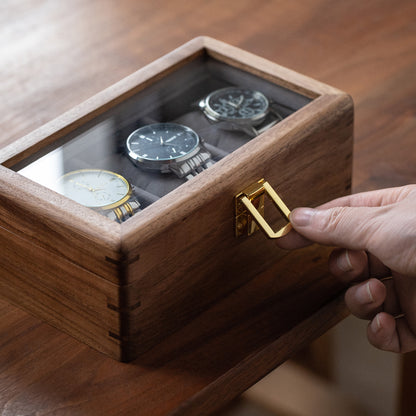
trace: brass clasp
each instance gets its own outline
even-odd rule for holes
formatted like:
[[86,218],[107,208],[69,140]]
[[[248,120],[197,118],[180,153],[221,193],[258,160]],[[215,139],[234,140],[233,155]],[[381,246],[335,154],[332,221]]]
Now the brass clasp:
[[[236,237],[245,236],[250,236],[259,228],[265,233],[268,238],[279,238],[287,234],[292,227],[289,221],[289,217],[290,211],[282,200],[266,180],[262,179],[243,190],[235,196],[235,233]],[[275,232],[266,221],[264,217],[264,198],[265,194],[269,197],[280,212],[285,220],[289,222],[282,228]]]

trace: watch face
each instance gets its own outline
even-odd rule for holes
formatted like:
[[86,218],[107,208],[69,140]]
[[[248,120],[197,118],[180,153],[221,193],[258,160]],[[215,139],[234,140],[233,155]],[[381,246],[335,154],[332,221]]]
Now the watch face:
[[117,207],[127,201],[130,197],[131,187],[128,181],[122,176],[110,171],[95,169],[85,169],[70,172],[64,175],[59,181],[58,186],[58,191],[62,194],[85,206],[92,208],[109,209]]
[[199,141],[199,136],[193,130],[186,126],[174,123],[157,123],[144,126],[136,130],[128,137],[126,145],[129,152],[129,156],[134,160],[143,161],[159,162],[174,161],[190,154],[198,147]]
[[251,122],[259,120],[264,118],[269,106],[269,101],[263,94],[257,91],[235,87],[229,87],[215,91],[208,96],[206,100],[206,109],[207,115],[216,119],[240,122],[246,121]]

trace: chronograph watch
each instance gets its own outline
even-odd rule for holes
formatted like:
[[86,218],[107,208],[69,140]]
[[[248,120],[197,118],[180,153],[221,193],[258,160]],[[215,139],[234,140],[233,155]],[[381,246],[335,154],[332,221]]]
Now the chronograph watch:
[[212,92],[199,102],[199,107],[210,121],[215,122],[220,122],[228,124],[233,128],[241,129],[251,135],[256,136],[274,125],[279,121],[282,120],[282,116],[273,108],[272,103],[264,94],[258,91],[246,88],[234,87],[226,87]]
[[71,199],[104,215],[120,223],[132,216],[140,209],[140,204],[133,194],[132,188],[130,184],[123,176],[111,171],[99,169],[82,169],[69,172],[61,177],[57,184],[57,191]]
[[131,133],[127,139],[126,144],[128,155],[133,162],[142,169],[164,173],[173,173],[178,177],[188,180],[207,168],[214,163],[209,152],[196,132],[187,126],[175,123],[155,123],[143,126]]

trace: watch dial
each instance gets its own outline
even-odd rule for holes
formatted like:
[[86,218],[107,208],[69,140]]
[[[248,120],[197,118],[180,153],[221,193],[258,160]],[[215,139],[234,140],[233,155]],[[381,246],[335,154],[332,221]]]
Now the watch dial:
[[199,137],[193,130],[188,127],[174,123],[157,123],[142,127],[134,131],[127,139],[127,146],[130,157],[136,160],[163,161],[172,161],[187,155],[193,151],[199,145]]
[[129,198],[130,190],[130,186],[127,180],[123,177],[110,171],[94,169],[87,169],[83,170],[79,170],[67,173],[59,180],[59,192],[66,196],[83,205],[92,208],[109,208],[113,205],[117,206],[125,202],[124,199]]
[[207,103],[207,109],[214,117],[227,120],[232,119],[239,121],[257,119],[265,116],[268,109],[269,103],[268,99],[260,92],[251,90],[234,87],[230,87],[215,91],[208,96]]

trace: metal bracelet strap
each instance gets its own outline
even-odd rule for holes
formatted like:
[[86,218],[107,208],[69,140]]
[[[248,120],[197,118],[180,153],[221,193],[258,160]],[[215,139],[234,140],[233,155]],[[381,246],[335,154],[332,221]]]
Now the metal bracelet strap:
[[133,216],[136,212],[140,210],[140,203],[135,199],[133,199],[129,201],[116,208],[115,208],[107,213],[107,217],[116,221],[120,223]]
[[211,158],[211,154],[207,151],[202,151],[189,159],[180,164],[174,164],[170,166],[170,170],[176,175],[180,178],[184,178],[188,180],[192,178],[214,164],[214,162]]
[[214,164],[214,162],[211,158],[210,153],[206,152],[201,152],[185,162],[183,167],[187,168],[186,169],[185,180],[189,180],[206,169]]
[[268,121],[268,119],[266,124],[260,127],[259,126],[253,127],[255,126],[252,127],[253,131],[256,136],[262,133],[272,127],[283,119],[283,118],[275,109],[271,108],[270,109],[270,113],[268,114],[273,114],[276,118],[270,121]]

